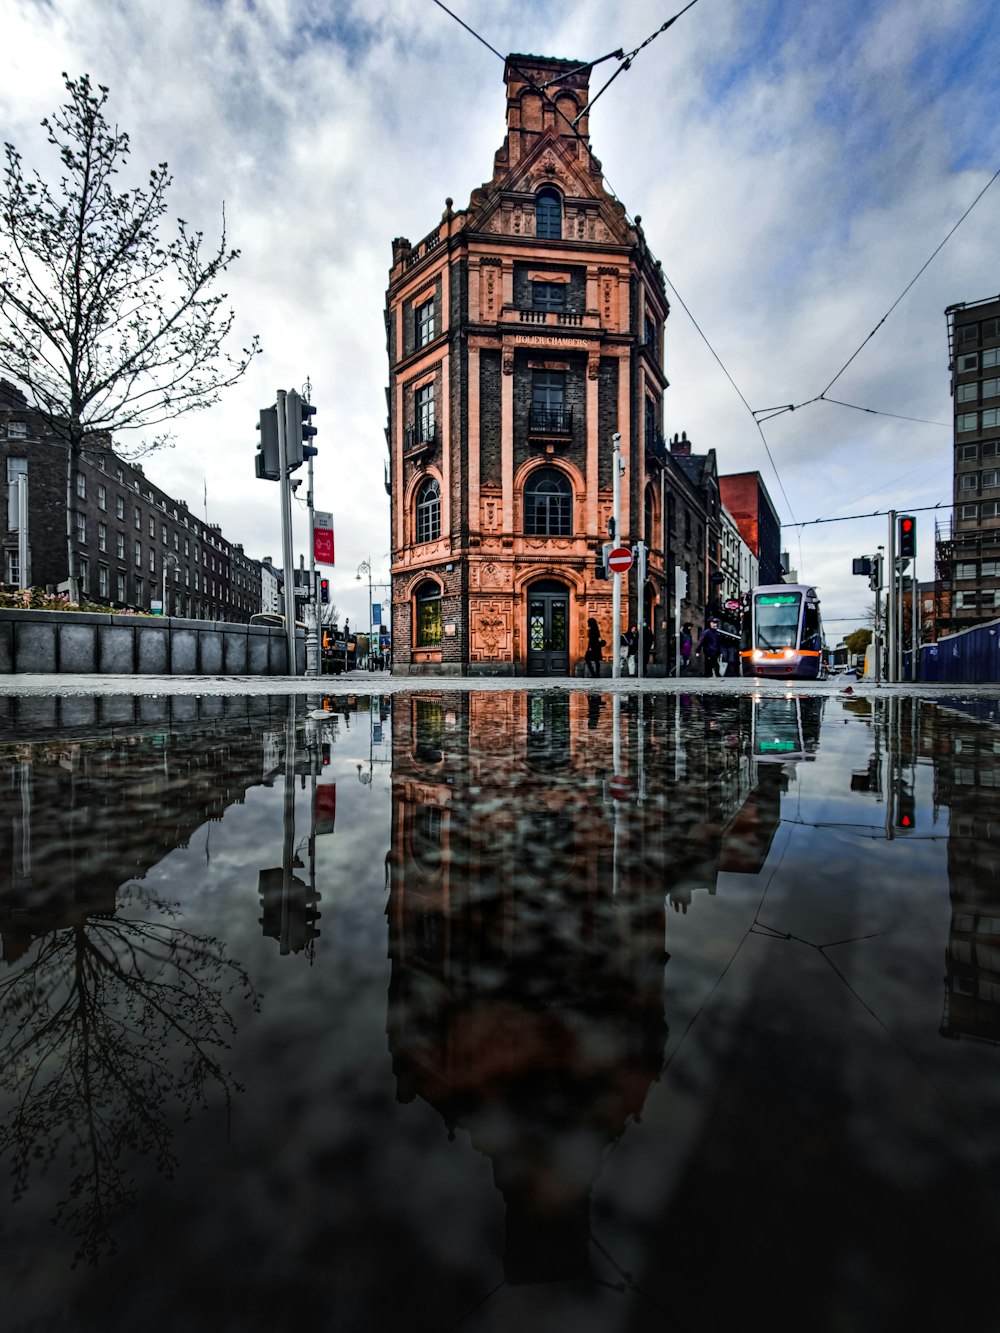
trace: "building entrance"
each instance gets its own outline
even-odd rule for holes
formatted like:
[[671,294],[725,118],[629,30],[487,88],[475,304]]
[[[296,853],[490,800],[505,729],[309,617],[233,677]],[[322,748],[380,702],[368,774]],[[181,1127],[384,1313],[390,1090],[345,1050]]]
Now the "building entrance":
[[549,580],[532,585],[528,592],[527,657],[527,670],[529,675],[569,675],[569,633],[568,618],[569,596],[567,587],[555,581]]

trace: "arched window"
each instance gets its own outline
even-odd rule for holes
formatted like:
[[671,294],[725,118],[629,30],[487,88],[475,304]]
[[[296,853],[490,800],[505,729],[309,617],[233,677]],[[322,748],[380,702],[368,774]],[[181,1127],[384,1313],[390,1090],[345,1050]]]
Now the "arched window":
[[654,487],[651,485],[646,487],[644,498],[644,521],[643,536],[648,549],[658,548],[660,544],[659,535],[655,530],[655,520],[656,508]]
[[437,583],[427,580],[416,589],[415,599],[416,647],[439,647],[442,639],[442,623],[441,590]]
[[560,195],[554,189],[544,189],[536,196],[536,238],[541,239],[562,239],[562,208]]
[[572,532],[572,512],[573,492],[568,478],[561,472],[553,468],[546,467],[538,469],[531,474],[524,488],[524,532],[528,535],[557,536],[569,536]]
[[436,479],[428,478],[419,488],[416,500],[416,542],[421,543],[436,540],[440,537],[440,488]]

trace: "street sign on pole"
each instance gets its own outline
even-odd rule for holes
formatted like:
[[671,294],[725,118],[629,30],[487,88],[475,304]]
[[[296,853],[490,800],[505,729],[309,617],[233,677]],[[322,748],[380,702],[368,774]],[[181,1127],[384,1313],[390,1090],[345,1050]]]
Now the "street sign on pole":
[[335,562],[334,555],[334,540],[333,517],[332,513],[315,510],[313,518],[314,526],[313,534],[314,558],[316,563],[334,566]]
[[620,800],[629,800],[633,791],[631,779],[628,775],[614,774],[609,782],[609,793],[613,799]]
[[607,559],[607,566],[614,573],[622,573],[628,571],[633,565],[633,556],[631,550],[625,547],[617,547],[610,552]]

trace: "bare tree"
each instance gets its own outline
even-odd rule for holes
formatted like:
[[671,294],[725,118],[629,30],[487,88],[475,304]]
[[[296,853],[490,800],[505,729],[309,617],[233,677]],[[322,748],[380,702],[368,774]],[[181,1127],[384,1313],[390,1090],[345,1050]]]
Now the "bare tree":
[[[76,477],[85,443],[108,447],[112,432],[155,427],[188,411],[205,409],[244,374],[260,346],[256,337],[235,356],[223,350],[236,316],[215,284],[241,252],[227,247],[224,210],[219,243],[203,254],[203,235],[179,218],[173,239],[160,239],[172,177],[165,162],[151,168],[145,185],[120,190],[115,177],[130,155],[129,135],[108,124],[104,111],[109,89],[100,84],[95,92],[86,73],[75,80],[63,74],[68,99],[54,115],[41,121],[63,170],[56,188],[35,171],[27,172],[14,145],[5,144],[6,164],[0,194],[0,371],[28,391],[56,438],[67,445],[67,532],[70,596],[77,601],[79,592],[75,545]],[[167,437],[161,433],[132,450],[133,458],[162,445]]]
[[94,917],[38,938],[33,956],[0,980],[0,1004],[9,1023],[0,1048],[0,1092],[10,1097],[11,1109],[0,1121],[0,1156],[10,1156],[15,1201],[27,1191],[32,1176],[59,1164],[64,1193],[54,1217],[77,1238],[76,1261],[96,1262],[114,1249],[113,1224],[118,1214],[136,1202],[131,1152],[152,1156],[157,1171],[171,1177],[175,1169],[173,1113],[179,1111],[185,1120],[209,1105],[213,1090],[230,1107],[233,1092],[243,1091],[221,1060],[237,1028],[226,998],[235,991],[256,1010],[260,999],[241,963],[227,957],[223,942],[176,925],[177,907],[134,885],[119,894],[117,917]]

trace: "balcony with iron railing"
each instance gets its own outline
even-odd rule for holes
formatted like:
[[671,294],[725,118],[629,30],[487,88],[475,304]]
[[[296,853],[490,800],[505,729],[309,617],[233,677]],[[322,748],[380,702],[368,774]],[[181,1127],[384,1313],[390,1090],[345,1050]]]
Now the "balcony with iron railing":
[[573,426],[573,410],[567,407],[544,407],[532,405],[529,411],[529,432],[533,435],[552,435],[567,436],[572,434]]
[[526,307],[505,306],[501,313],[501,323],[543,326],[554,330],[585,329],[599,330],[601,326],[600,319],[596,312],[576,312],[567,310]]
[[437,442],[437,433],[435,420],[416,420],[404,428],[404,451],[408,454],[416,453],[431,449]]
[[647,458],[661,466],[665,466],[668,452],[668,447],[664,437],[660,431],[648,425],[645,430],[645,450]]

